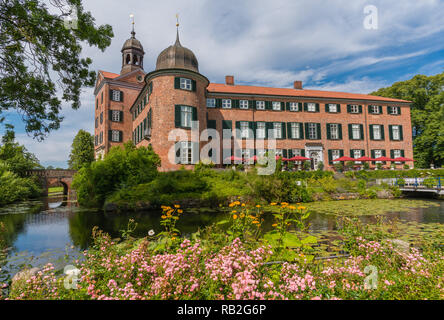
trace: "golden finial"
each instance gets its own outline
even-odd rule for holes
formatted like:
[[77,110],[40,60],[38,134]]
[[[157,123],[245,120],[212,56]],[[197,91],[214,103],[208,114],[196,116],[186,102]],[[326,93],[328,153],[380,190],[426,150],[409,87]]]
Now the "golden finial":
[[135,23],[134,14],[130,14],[130,18],[132,19],[132,31],[131,33],[133,37],[135,36],[135,32],[134,27]]
[[179,27],[179,15],[177,12],[176,16],[177,24],[176,22],[176,27]]

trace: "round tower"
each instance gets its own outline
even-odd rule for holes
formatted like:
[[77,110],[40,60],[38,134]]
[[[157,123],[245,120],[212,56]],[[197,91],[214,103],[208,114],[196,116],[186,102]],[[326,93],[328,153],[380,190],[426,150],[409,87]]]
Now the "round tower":
[[[151,143],[155,152],[159,154],[162,160],[161,170],[177,170],[183,165],[191,169],[191,164],[199,162],[200,145],[196,139],[197,135],[192,136],[192,132],[200,134],[206,127],[206,102],[205,95],[209,80],[199,73],[197,58],[191,50],[182,46],[179,39],[178,30],[175,43],[164,50],[158,55],[155,71],[148,74],[145,79],[147,86],[151,88],[150,107],[152,114],[152,134]],[[175,129],[182,129],[186,136],[174,141],[168,141],[169,133]],[[170,162],[169,153],[175,147],[174,161]],[[198,123],[198,130],[193,130],[192,125]],[[184,146],[181,150],[179,145]]]

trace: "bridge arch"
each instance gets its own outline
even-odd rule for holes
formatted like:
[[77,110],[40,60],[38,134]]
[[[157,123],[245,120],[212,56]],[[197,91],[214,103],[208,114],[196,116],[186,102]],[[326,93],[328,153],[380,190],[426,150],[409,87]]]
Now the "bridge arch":
[[41,169],[43,170],[31,170],[26,173],[29,176],[37,176],[43,189],[43,195],[47,196],[49,187],[56,184],[61,184],[64,189],[64,195],[67,196],[68,201],[72,200],[76,200],[76,194],[72,187],[73,176],[78,171],[72,170],[62,170],[64,169],[56,170],[47,170]]

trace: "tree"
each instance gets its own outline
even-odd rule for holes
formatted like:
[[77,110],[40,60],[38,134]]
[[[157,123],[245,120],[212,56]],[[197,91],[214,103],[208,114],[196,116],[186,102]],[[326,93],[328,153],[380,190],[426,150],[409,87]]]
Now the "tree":
[[102,161],[95,161],[89,166],[82,167],[74,177],[72,186],[76,190],[79,204],[83,206],[96,207],[101,207],[104,203],[107,197],[117,191],[135,186],[139,184],[148,183],[152,181],[158,174],[157,170],[160,165],[160,157],[153,151],[152,146],[136,148],[131,141],[124,144],[124,148],[117,146],[111,148],[109,152]]
[[80,129],[74,139],[71,147],[71,151],[68,162],[69,168],[74,170],[78,170],[84,166],[89,164],[94,161],[94,139],[92,135],[84,130]]
[[419,167],[429,167],[432,163],[437,167],[444,165],[444,72],[433,76],[417,75],[409,80],[395,83],[391,86],[386,88],[382,88],[371,94],[375,95],[412,101],[411,115],[413,132],[414,158],[418,161],[414,164]]
[[[92,62],[91,58],[81,58],[82,47],[80,43],[86,43],[90,46],[95,46],[103,50],[110,45],[113,34],[111,26],[107,25],[96,26],[91,13],[83,11],[82,0],[49,0],[49,7],[41,0],[0,0],[0,122],[4,119],[1,112],[14,109],[20,114],[25,125],[26,132],[38,140],[43,140],[50,131],[58,129],[63,118],[59,113],[61,109],[61,100],[71,104],[72,108],[76,109],[80,108],[80,94],[83,86],[93,86],[95,81],[95,72],[88,69]],[[74,19],[72,24],[64,24],[70,17]],[[62,98],[57,97],[58,92]]]

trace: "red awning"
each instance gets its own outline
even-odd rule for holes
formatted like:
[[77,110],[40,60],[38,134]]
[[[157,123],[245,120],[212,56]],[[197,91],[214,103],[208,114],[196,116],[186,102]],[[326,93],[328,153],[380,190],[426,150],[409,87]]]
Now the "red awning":
[[333,162],[346,161],[355,161],[355,159],[350,157],[344,156],[339,158],[338,158],[334,160],[333,161]]
[[375,161],[375,159],[364,156],[356,159],[353,160],[356,161],[367,162],[371,161]]
[[383,162],[389,161],[393,161],[395,160],[390,158],[383,156],[373,159],[376,161],[385,161]]
[[391,160],[394,160],[392,161],[401,162],[408,162],[412,161],[412,162],[416,161],[416,160],[403,157],[399,157]]
[[311,159],[304,157],[300,156],[297,156],[293,157],[287,160],[290,161],[306,161]]

